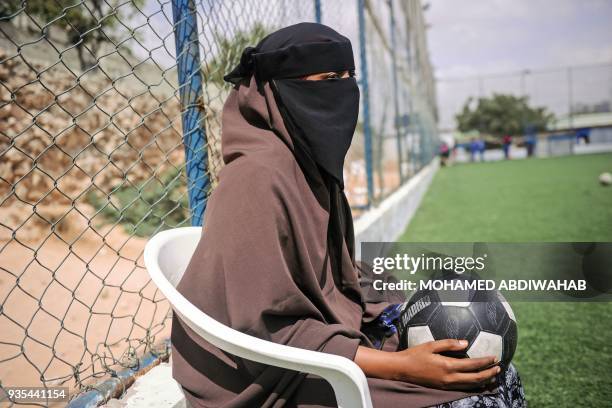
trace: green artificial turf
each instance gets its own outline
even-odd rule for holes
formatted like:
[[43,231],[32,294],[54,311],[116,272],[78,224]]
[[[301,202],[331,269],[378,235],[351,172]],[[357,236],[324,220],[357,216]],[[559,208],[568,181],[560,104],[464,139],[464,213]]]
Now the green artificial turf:
[[401,240],[408,241],[479,241],[514,242],[537,241],[557,242],[574,241],[612,241],[612,185],[606,188],[599,185],[597,176],[604,171],[612,171],[612,154],[599,154],[548,159],[521,160],[459,165],[440,169],[414,218]]
[[[599,173],[612,170],[612,154],[598,154],[592,155],[457,165],[440,169],[415,216],[400,241],[419,242],[517,242],[612,241],[612,186],[602,187],[598,182]],[[513,306],[519,325],[519,340],[514,362],[520,373],[530,407],[612,407],[612,303],[586,303],[514,302]]]

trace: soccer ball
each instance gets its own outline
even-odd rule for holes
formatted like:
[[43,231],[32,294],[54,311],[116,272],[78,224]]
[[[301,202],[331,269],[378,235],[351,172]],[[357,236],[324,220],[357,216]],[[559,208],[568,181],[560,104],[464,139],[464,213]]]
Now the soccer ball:
[[600,184],[604,186],[608,186],[608,185],[612,184],[612,174],[608,172],[603,172],[605,173],[600,174],[599,179]]
[[404,349],[435,340],[450,339],[464,339],[468,341],[468,348],[459,352],[451,352],[443,354],[453,357],[462,358],[468,357],[473,358],[495,356],[503,368],[507,367],[513,357],[517,344],[517,325],[515,316],[510,306],[501,293],[497,291],[471,291],[464,294],[463,301],[447,301],[448,294],[433,290],[422,290],[414,293],[408,302],[404,304],[399,323],[400,343],[400,348]]

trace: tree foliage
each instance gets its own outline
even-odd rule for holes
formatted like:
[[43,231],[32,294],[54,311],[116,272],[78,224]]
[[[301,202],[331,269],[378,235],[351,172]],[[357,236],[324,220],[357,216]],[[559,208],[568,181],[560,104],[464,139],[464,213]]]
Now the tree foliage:
[[506,135],[520,135],[528,128],[538,131],[544,130],[547,123],[555,117],[543,107],[530,107],[528,101],[528,97],[518,97],[513,95],[495,94],[490,98],[479,98],[474,105],[474,99],[470,97],[465,103],[461,112],[456,115],[459,130],[465,132],[477,130],[482,133],[499,137]]
[[256,23],[248,30],[242,30],[235,33],[228,37],[218,33],[214,34],[218,45],[218,50],[213,59],[207,63],[202,73],[206,79],[220,85],[224,84],[223,76],[230,72],[239,62],[243,51],[247,46],[254,46],[272,30],[260,23]]

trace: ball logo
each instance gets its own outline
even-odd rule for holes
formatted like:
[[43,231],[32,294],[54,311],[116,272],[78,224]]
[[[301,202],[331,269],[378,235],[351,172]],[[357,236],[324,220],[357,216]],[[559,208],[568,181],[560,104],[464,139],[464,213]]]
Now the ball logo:
[[459,326],[456,317],[452,316],[450,316],[447,320],[446,325],[446,329],[448,336],[448,338],[457,339],[459,335]]
[[495,326],[497,326],[497,315],[496,304],[489,301],[486,305],[486,314],[489,321],[491,323]]
[[[402,320],[403,326],[407,325],[410,320],[418,313],[430,305],[431,303],[429,296],[425,296],[420,299],[415,303],[408,308],[407,312],[403,315]],[[401,311],[403,311],[408,303],[404,303],[402,307]]]

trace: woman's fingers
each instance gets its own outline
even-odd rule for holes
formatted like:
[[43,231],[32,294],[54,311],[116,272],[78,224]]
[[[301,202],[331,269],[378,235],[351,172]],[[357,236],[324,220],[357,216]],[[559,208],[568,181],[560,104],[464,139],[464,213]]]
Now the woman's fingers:
[[454,370],[461,372],[473,372],[482,370],[491,366],[496,363],[496,358],[492,356],[490,357],[474,358],[470,358],[458,359],[449,357],[450,360],[452,360],[451,365]]
[[457,351],[462,350],[466,348],[469,343],[465,340],[446,339],[444,340],[440,340],[426,343],[432,353],[439,353],[447,351]]
[[480,385],[484,385],[491,382],[495,376],[500,372],[500,366],[495,366],[482,371],[469,373],[458,372],[450,376],[450,381],[458,386],[463,385],[474,387]]

